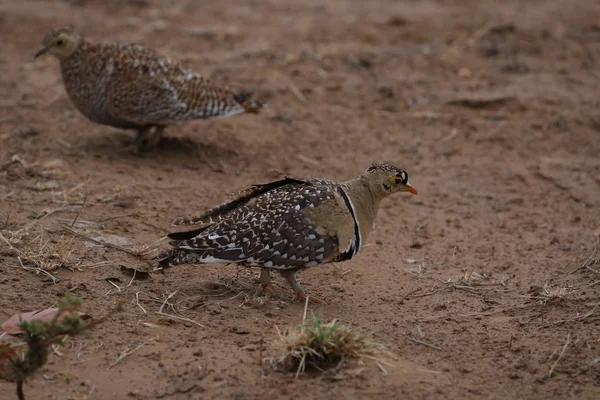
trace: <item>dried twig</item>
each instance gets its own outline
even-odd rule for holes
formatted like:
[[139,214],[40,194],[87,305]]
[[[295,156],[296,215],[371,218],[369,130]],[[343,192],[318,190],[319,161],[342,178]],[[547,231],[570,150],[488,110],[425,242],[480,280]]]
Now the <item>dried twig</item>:
[[308,101],[305,96],[304,96],[296,85],[292,82],[290,82],[289,85],[290,90],[298,100],[302,103],[307,103]]
[[145,313],[143,314],[147,314],[146,310],[141,305],[139,301],[139,293],[141,292],[136,292],[135,297],[137,306],[141,308],[141,310]]
[[302,161],[316,166],[320,166],[320,164],[318,161],[298,153],[297,158]]
[[38,273],[41,272],[45,274],[51,278],[53,283],[54,284],[61,281],[52,274],[50,272],[38,267],[28,267],[23,264],[22,260],[20,255],[17,257],[22,269],[29,271],[33,271]]
[[378,358],[376,361],[376,364],[383,373],[385,377],[386,376],[388,375],[388,371],[383,367],[382,363]]
[[119,292],[121,292],[121,287],[116,284],[110,279],[106,279],[106,281],[115,287],[118,291]]
[[73,227],[77,221],[78,217],[79,219],[80,214],[83,210],[87,202],[88,192],[86,187],[85,193],[81,207],[77,212],[77,213],[74,218],[72,224],[71,222],[71,227]]
[[144,342],[140,343],[139,345],[134,348],[132,348],[128,347],[121,351],[115,360],[107,367],[107,371],[118,364],[125,358],[141,348],[142,347],[154,340],[155,339],[151,339],[151,340]]
[[422,290],[420,287],[410,291],[406,294],[399,300],[398,304],[402,304],[410,295],[418,291],[420,291]]
[[434,345],[420,340],[415,338],[408,337],[407,340],[417,344],[420,344],[434,349],[439,351],[443,350],[438,346]]
[[136,257],[143,259],[146,263],[151,264],[148,260],[144,259],[144,254],[159,242],[163,240],[162,238],[148,245],[143,246],[136,250],[129,249],[118,245],[107,242],[102,241],[95,239],[76,231],[70,227],[64,226],[63,227],[64,230],[82,239],[98,245],[103,247],[110,248],[121,251]]
[[581,269],[586,268],[591,271],[597,274],[600,274],[600,271],[593,268],[590,266],[600,263],[600,234],[595,234],[595,240],[594,245],[592,251],[590,255],[581,265],[570,272],[571,274]]
[[[559,324],[567,322],[578,321],[582,321],[590,317],[594,314],[600,303],[597,303],[592,310],[584,314],[578,315],[577,316],[566,319],[559,320],[552,323],[553,324]],[[549,326],[551,325],[546,325]]]
[[70,228],[71,227],[64,226],[63,229],[72,234],[80,238],[95,244],[108,248],[112,248],[129,254],[138,257],[142,257],[138,253],[129,249],[125,248],[121,246],[110,243],[97,240],[76,231]]
[[130,287],[132,284],[136,276],[137,272],[137,270],[135,269],[133,269],[133,275],[130,281],[126,286],[126,287]]
[[188,318],[183,317],[163,312],[163,309],[166,304],[168,304],[168,300],[172,298],[178,291],[177,290],[169,294],[162,304],[157,313],[157,314],[168,318],[180,320],[194,324],[202,328],[205,328],[205,326],[195,321]]
[[566,339],[565,343],[557,359],[553,364],[550,369],[548,375],[549,379],[552,375],[554,370],[558,363],[561,359],[566,351],[567,348],[570,343],[570,337],[571,333],[569,332]]

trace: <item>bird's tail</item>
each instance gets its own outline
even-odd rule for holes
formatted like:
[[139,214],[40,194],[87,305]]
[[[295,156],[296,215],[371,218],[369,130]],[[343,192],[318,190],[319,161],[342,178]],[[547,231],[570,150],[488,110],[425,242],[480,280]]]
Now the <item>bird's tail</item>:
[[234,94],[233,96],[236,102],[237,102],[249,113],[259,113],[260,109],[263,107],[263,103],[253,98],[253,93],[251,92],[242,91]]

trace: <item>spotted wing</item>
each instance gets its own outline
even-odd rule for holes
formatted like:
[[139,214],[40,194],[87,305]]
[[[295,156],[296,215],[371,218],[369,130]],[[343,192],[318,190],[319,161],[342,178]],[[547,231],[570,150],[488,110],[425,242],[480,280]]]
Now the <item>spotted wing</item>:
[[233,195],[229,201],[221,204],[207,211],[200,214],[192,215],[178,218],[173,221],[173,225],[201,225],[214,223],[220,221],[235,209],[246,204],[254,199],[267,192],[284,186],[293,184],[308,185],[313,184],[308,180],[284,175],[283,179],[263,184],[258,184],[252,185],[245,189]]
[[278,269],[293,269],[312,266],[338,259],[342,251],[346,251],[353,237],[354,229],[354,221],[339,192],[337,184],[314,185],[294,184],[269,191],[258,197],[252,202],[236,209],[225,218],[209,226],[193,238],[170,243],[180,252],[181,259],[190,260],[188,253],[195,253],[193,259],[197,262],[238,262]]

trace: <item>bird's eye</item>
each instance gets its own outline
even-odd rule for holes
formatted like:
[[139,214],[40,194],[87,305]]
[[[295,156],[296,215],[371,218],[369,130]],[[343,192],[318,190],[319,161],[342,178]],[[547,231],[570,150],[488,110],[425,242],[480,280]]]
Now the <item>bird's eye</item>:
[[58,46],[62,46],[64,43],[65,42],[61,39],[60,39],[56,41],[56,45]]
[[405,172],[401,172],[394,177],[394,182],[396,185],[405,184],[407,183],[408,179],[407,175]]

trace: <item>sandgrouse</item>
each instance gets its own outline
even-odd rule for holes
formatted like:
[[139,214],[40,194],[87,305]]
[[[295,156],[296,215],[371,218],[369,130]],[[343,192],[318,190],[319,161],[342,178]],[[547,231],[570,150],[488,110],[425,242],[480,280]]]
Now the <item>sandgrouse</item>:
[[[388,195],[398,192],[418,193],[409,183],[407,172],[391,165],[377,163],[370,166],[363,174],[352,180],[344,182],[322,179],[305,179],[287,176],[280,180],[252,186],[238,194],[232,201],[222,204],[199,216],[177,219],[174,224],[202,224],[199,229],[169,234],[172,248],[158,255],[160,269],[186,263],[239,263],[243,265],[261,267],[260,281],[265,291],[270,281],[269,270],[277,269],[292,287],[296,298],[307,298],[296,278],[296,272],[300,269],[327,263],[349,260],[358,252],[372,229],[381,200]],[[320,301],[310,296],[313,301]]]
[[93,122],[124,129],[134,129],[139,132],[133,147],[137,149],[144,145],[155,146],[159,141],[165,126],[194,119],[221,118],[246,112],[257,113],[262,105],[252,98],[252,93],[235,91],[225,86],[218,86],[169,58],[158,55],[155,51],[135,44],[107,44],[90,42],[69,26],[51,30],[44,39],[34,58],[50,53],[59,59],[63,78],[67,93],[77,109]]

